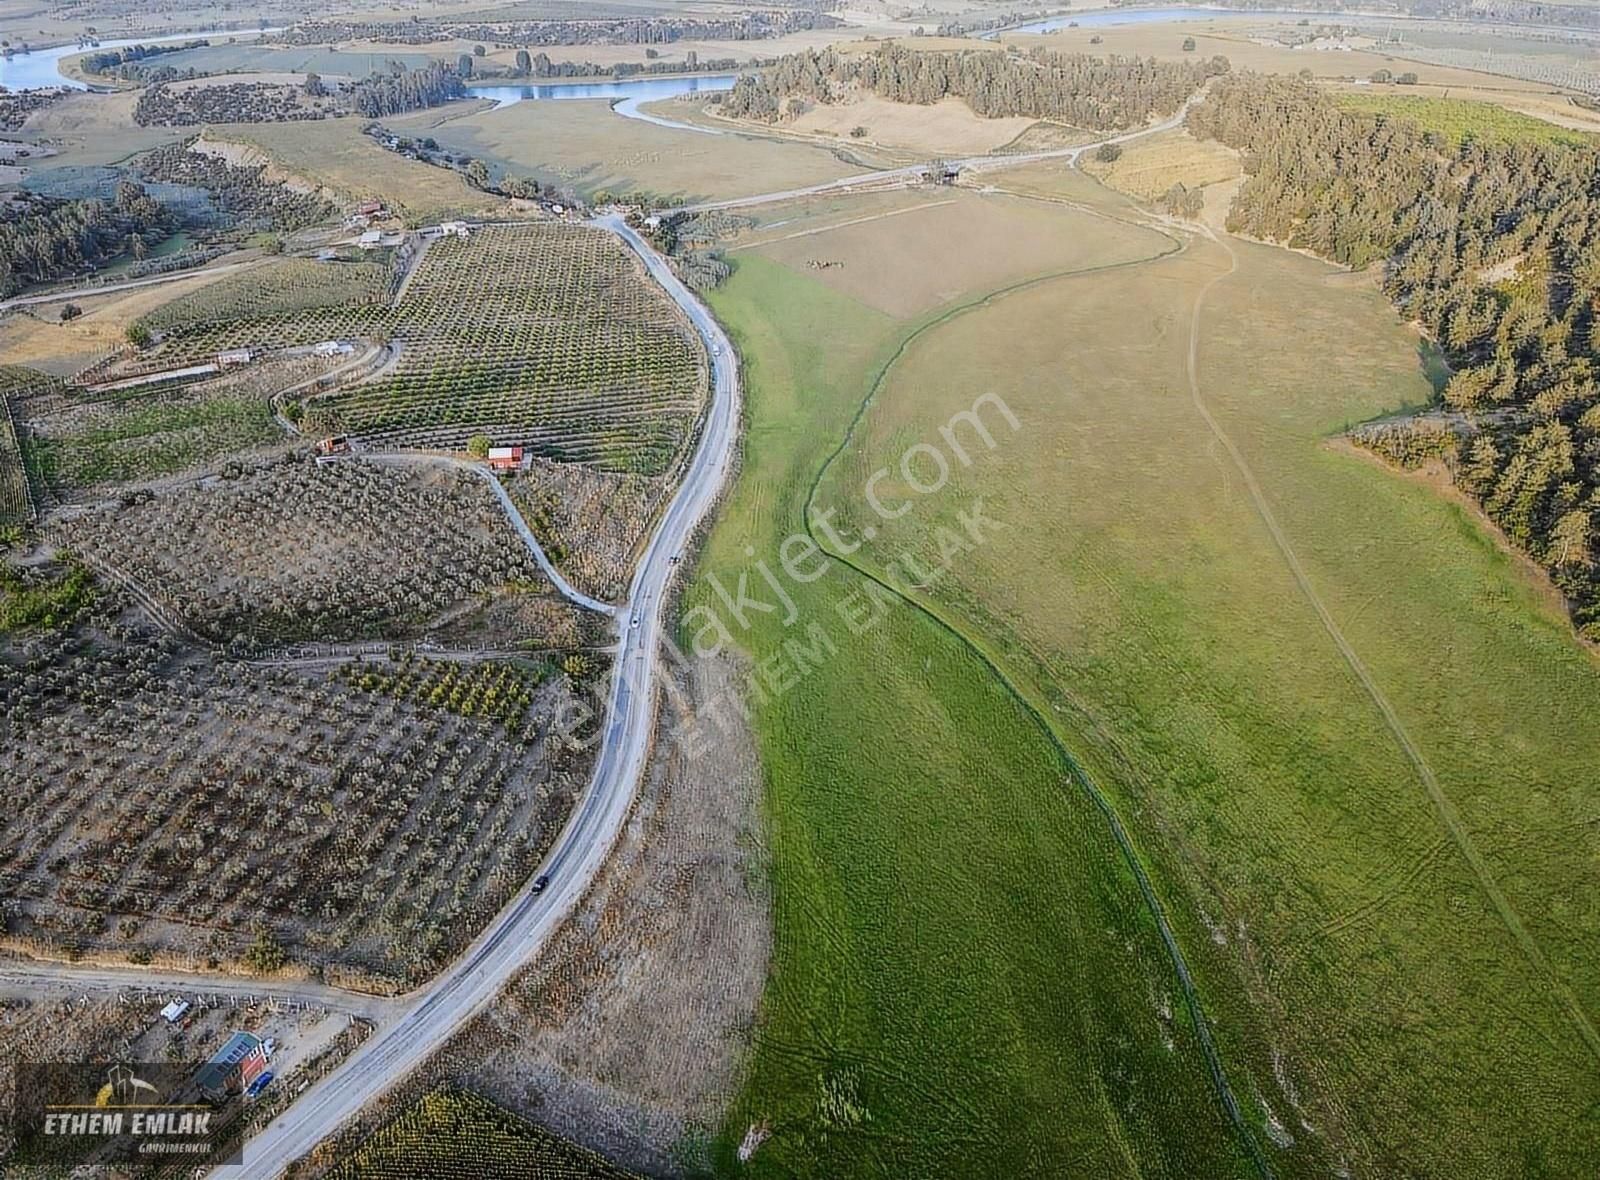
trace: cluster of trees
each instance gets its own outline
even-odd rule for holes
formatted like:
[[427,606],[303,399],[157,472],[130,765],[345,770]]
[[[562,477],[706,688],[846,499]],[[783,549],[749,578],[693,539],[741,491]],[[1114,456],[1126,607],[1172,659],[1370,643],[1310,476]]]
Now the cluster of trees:
[[202,38],[188,42],[168,44],[135,45],[88,54],[81,59],[82,68],[88,73],[115,77],[128,81],[140,81],[144,79],[144,68],[140,63],[152,58],[207,46],[209,42]]
[[465,93],[462,74],[443,63],[435,61],[416,70],[406,71],[395,62],[388,71],[379,71],[351,85],[346,97],[351,109],[368,118],[378,118],[435,106],[463,97]]
[[266,179],[266,165],[236,166],[223,159],[190,150],[187,145],[177,144],[162,146],[144,156],[138,163],[140,175],[149,180],[204,189],[216,205],[242,227],[290,232],[316,224],[332,215],[334,207],[316,195],[295,191],[284,184]]
[[979,116],[1050,118],[1097,130],[1115,130],[1138,126],[1154,115],[1171,113],[1209,78],[1229,71],[1228,59],[1219,56],[1203,61],[1172,62],[1113,55],[1107,58],[1056,52],[1038,46],[1025,57],[994,49],[920,53],[892,42],[867,54],[842,54],[830,48],[785,56],[758,74],[741,77],[723,102],[724,110],[736,117],[775,121],[786,108],[784,99],[798,98],[832,103],[857,86],[895,102],[926,104],[951,96],[963,98]]
[[1447,407],[1466,416],[1471,432],[1455,461],[1455,477],[1509,536],[1546,567],[1573,605],[1579,628],[1600,639],[1600,552],[1600,388],[1595,371],[1600,344],[1600,145],[1526,140],[1456,142],[1404,119],[1347,111],[1326,95],[1293,79],[1249,76],[1228,79],[1190,117],[1191,130],[1242,150],[1247,176],[1230,216],[1230,228],[1311,250],[1356,268],[1383,261],[1388,295],[1440,343],[1454,371],[1442,394]]
[[150,246],[172,234],[176,218],[135,182],[118,182],[113,199],[65,200],[24,193],[0,207],[0,295],[8,295],[25,286],[83,272],[124,254],[141,259]]
[[303,87],[278,84],[237,82],[220,85],[207,85],[176,91],[164,84],[151,85],[141,92],[134,110],[135,121],[142,126],[188,127],[214,123],[302,121],[319,119],[341,112],[331,104],[308,101]]

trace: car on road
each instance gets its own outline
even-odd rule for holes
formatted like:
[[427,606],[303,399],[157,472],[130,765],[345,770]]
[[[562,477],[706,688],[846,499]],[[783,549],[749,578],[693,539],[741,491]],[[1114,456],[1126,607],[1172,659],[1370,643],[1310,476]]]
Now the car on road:
[[640,624],[640,619],[638,615],[633,615],[630,621],[630,628],[638,628]]
[[535,878],[532,887],[532,892],[536,894],[543,892],[548,886],[550,878],[548,874],[541,874]]

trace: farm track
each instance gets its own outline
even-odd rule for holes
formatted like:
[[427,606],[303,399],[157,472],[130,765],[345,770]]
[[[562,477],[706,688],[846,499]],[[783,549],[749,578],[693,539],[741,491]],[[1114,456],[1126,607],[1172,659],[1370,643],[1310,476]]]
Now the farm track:
[[191,972],[165,969],[112,966],[81,962],[65,963],[30,958],[26,959],[0,959],[0,994],[34,994],[41,985],[66,987],[78,992],[120,992],[165,994],[175,998],[218,997],[248,1001],[314,1006],[373,1020],[391,1017],[399,1002],[388,998],[351,991],[308,980],[291,980],[225,975],[213,972]]
[[358,456],[363,461],[382,464],[440,466],[469,472],[482,479],[489,487],[507,516],[509,522],[544,573],[563,596],[578,606],[608,616],[615,616],[620,608],[585,594],[572,586],[549,559],[499,479],[482,464],[448,457],[405,453],[377,453]]
[[1213,414],[1205,401],[1198,373],[1200,330],[1206,299],[1214,288],[1237,271],[1238,254],[1223,236],[1211,235],[1228,255],[1229,267],[1206,282],[1197,296],[1192,315],[1187,369],[1192,405],[1226,453],[1242,481],[1253,506],[1300,591],[1317,616],[1322,627],[1414,769],[1448,836],[1468,865],[1500,919],[1529,962],[1545,978],[1553,996],[1570,1017],[1591,1054],[1600,1060],[1600,1035],[1570,989],[1560,979],[1494,877],[1455,806],[1442,787],[1430,763],[1414,741],[1390,700],[1338,625],[1308,575],[1246,458]]
[[1060,280],[1149,264],[1182,252],[1186,246],[1164,229],[1158,230],[1174,242],[1173,248],[1145,258],[1048,274],[1009,285],[948,309],[909,333],[879,368],[839,444],[818,469],[809,489],[804,510],[804,528],[817,547],[913,608],[964,646],[993,676],[1016,705],[1029,716],[1067,770],[1069,779],[1083,790],[1104,820],[1137,884],[1142,899],[1153,918],[1193,1022],[1215,1093],[1247,1156],[1263,1180],[1271,1180],[1274,1174],[1232,1090],[1188,964],[1137,850],[1117,810],[1058,733],[1047,712],[1004,668],[1000,658],[978,639],[968,634],[930,602],[909,596],[851,556],[835,553],[812,527],[812,511],[822,480],[847,448],[894,367],[919,338],[957,318],[1013,295]]

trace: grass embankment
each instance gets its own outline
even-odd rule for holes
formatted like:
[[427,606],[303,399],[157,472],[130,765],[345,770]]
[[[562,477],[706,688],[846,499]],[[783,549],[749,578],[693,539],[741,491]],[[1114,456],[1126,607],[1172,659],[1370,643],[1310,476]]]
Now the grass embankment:
[[417,225],[453,215],[484,213],[499,206],[497,199],[472,189],[457,172],[410,160],[384,148],[361,130],[368,121],[357,117],[275,124],[237,124],[206,127],[204,134],[209,142],[241,145],[265,155],[276,169],[293,179],[313,184],[338,199],[379,198]]
[[[1199,322],[1201,396],[1264,493],[1339,634],[1352,646],[1460,818],[1465,839],[1454,834],[1371,692],[1356,677],[1246,495],[1245,474],[1216,440],[1191,398],[1186,367],[1195,297],[1227,264],[1221,249],[1202,243],[1181,258],[1038,287],[945,324],[909,348],[819,493],[855,531],[874,521],[883,535],[854,558],[878,565],[904,547],[928,557],[954,506],[980,496],[995,519],[1017,523],[1002,541],[960,556],[935,605],[996,654],[1121,806],[1195,968],[1237,1091],[1256,1116],[1271,1111],[1272,1164],[1282,1174],[1324,1174],[1339,1163],[1369,1175],[1578,1176],[1599,1135],[1594,1064],[1560,994],[1566,988],[1586,1013],[1600,1011],[1592,948],[1600,919],[1582,882],[1593,863],[1600,672],[1547,601],[1460,510],[1418,485],[1323,445],[1346,425],[1428,397],[1412,340],[1377,293],[1328,284],[1326,267],[1262,247],[1240,247],[1241,271],[1213,287]],[[976,389],[1001,393],[1022,426],[899,525],[878,520],[860,498],[866,476],[971,403]],[[1463,846],[1470,843],[1549,966],[1525,953]],[[906,495],[898,475],[877,489],[888,504]]]
[[[1025,1175],[1064,1171],[1101,1176],[1246,1174],[1249,1167],[1217,1099],[1158,931],[1103,816],[1074,784],[1038,724],[966,643],[909,605],[890,602],[855,636],[846,618],[874,617],[866,579],[837,564],[819,582],[792,586],[798,622],[753,612],[750,630],[727,623],[768,677],[754,710],[766,784],[776,929],[774,961],[749,1077],[722,1140],[725,1164],[748,1126],[764,1122],[772,1133],[750,1165],[752,1175]],[[761,559],[775,569],[781,541],[798,530],[809,490],[879,370],[918,321],[897,321],[761,257],[749,257],[712,304],[737,339],[745,365],[749,419],[743,471],[711,537],[686,613],[686,643],[706,619],[693,608],[726,611],[709,578],[731,587]]]

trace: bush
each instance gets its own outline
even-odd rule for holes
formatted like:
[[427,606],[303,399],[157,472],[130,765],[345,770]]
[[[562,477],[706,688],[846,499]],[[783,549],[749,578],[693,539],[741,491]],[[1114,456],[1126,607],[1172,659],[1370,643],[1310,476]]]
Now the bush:
[[473,436],[468,440],[466,448],[469,454],[478,459],[486,458],[492,444],[490,439],[486,435],[478,434]]
[[1119,144],[1107,142],[1100,145],[1095,152],[1096,160],[1103,163],[1112,163],[1118,160],[1124,152]]

